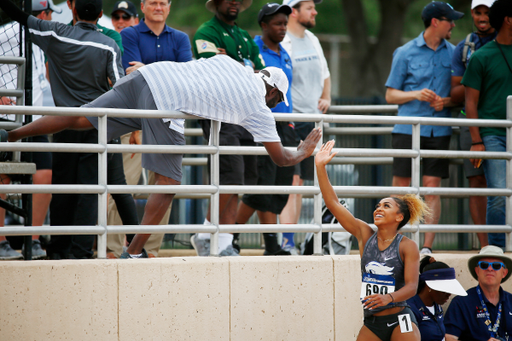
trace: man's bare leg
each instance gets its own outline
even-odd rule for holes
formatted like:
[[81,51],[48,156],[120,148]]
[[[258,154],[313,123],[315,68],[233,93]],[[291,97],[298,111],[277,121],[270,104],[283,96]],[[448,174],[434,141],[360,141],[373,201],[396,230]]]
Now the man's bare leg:
[[[486,225],[486,220],[487,196],[469,196],[469,205],[471,217],[475,225]],[[478,176],[469,177],[469,188],[487,188],[486,180],[484,175],[476,175]],[[488,237],[487,233],[476,233],[480,243],[480,248],[488,245]]]
[[8,132],[8,141],[13,142],[27,137],[52,134],[68,129],[77,130],[84,130],[93,129],[94,127],[87,119],[86,117],[70,116],[44,116],[38,120]]
[[[149,197],[146,205],[141,225],[158,225],[162,219],[170,205],[174,197],[174,194],[168,194],[152,193]],[[140,254],[145,244],[149,238],[151,234],[136,234],[127,250],[128,254]],[[180,185],[181,183],[177,181],[159,174],[155,172],[155,185]]]
[[[440,196],[434,195],[425,195],[425,202],[431,210],[432,214],[424,220],[426,224],[438,224],[440,218],[441,210],[441,200]],[[433,176],[423,176],[423,185],[426,187],[439,187],[441,183],[441,178]],[[422,246],[432,250],[432,248],[435,236],[435,233],[429,232],[425,234],[424,245]]]

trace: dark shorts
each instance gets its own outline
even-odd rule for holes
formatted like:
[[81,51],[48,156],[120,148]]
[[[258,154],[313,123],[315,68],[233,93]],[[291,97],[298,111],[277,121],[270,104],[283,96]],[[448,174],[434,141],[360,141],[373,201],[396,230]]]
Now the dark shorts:
[[[459,138],[460,148],[463,151],[469,151],[472,145],[472,141],[471,136],[469,131],[469,127],[465,126],[460,126],[460,134]],[[483,167],[475,168],[468,159],[463,159],[463,164],[464,172],[467,178],[475,176],[484,176]],[[460,113],[458,118],[465,119],[467,115]]]
[[[220,165],[219,164],[220,185],[256,185],[258,181],[258,159],[256,155],[220,155],[219,159]],[[219,145],[224,146],[256,146],[252,136],[246,129],[238,125],[225,123],[221,123],[219,139]],[[203,137],[209,142],[211,120],[200,120],[203,131]],[[208,166],[210,166],[210,157],[208,160]]]
[[[36,169],[39,170],[48,169],[52,169],[52,152],[32,152],[32,162],[36,164]],[[49,143],[48,136],[46,135],[36,136],[32,137],[32,142],[36,143]],[[28,153],[21,153],[21,161],[27,161]]]
[[[431,176],[443,178],[449,178],[449,159],[441,158],[422,158],[423,168],[423,176]],[[443,136],[439,137],[421,137],[420,142],[420,148],[427,150],[448,150],[449,148],[451,136]],[[393,163],[393,176],[404,177],[411,177],[411,169],[412,167],[410,158],[394,158]],[[393,149],[412,149],[412,135],[402,134],[392,134],[392,145]]]
[[[314,180],[314,157],[310,156],[299,163],[295,167],[295,174],[300,176],[301,179],[306,180]],[[296,146],[300,143],[300,140],[305,140],[310,132],[314,129],[315,125],[313,122],[295,122],[295,131],[298,138]]]
[[[292,185],[295,166],[285,167],[279,167],[273,162],[269,156],[264,156],[260,155],[258,158],[258,173],[259,175],[257,184],[265,186],[290,186]],[[255,194],[245,194],[242,198],[243,202],[250,207],[259,211],[266,212],[271,212],[275,214],[280,214],[288,200],[288,194],[267,194],[263,195]],[[296,134],[293,126],[287,122],[277,122],[277,131],[284,146],[296,146]]]
[[364,318],[364,325],[378,337],[383,341],[391,340],[391,336],[395,328],[399,327],[398,319],[398,315],[409,314],[412,323],[416,324],[418,327],[418,323],[413,312],[409,307],[405,307],[401,312],[394,314],[383,316],[372,316]]
[[[169,128],[170,122],[165,122],[159,118],[126,118],[113,117],[108,118],[107,129],[107,141],[116,138],[133,131],[142,130],[142,144],[147,145],[158,145],[162,146],[185,145],[185,139],[183,134]],[[129,75],[121,79],[112,90],[106,93],[83,107],[104,108],[158,110],[148,85],[143,76],[138,72],[134,72]],[[142,153],[142,167],[164,176],[180,182],[182,177],[181,163],[183,154],[172,154]],[[94,127],[98,126],[98,117],[88,117],[88,119]]]

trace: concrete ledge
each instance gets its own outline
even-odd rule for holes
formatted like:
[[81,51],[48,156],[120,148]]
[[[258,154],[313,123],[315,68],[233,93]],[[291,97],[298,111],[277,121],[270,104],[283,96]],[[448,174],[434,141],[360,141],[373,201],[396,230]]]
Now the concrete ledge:
[[[38,340],[277,340],[355,340],[362,323],[362,309],[359,301],[360,283],[360,260],[358,255],[343,256],[261,257],[191,257],[132,260],[101,260],[0,262],[0,340]],[[467,290],[476,283],[467,270],[467,260],[472,254],[434,254],[435,258],[456,268],[458,279]],[[507,281],[503,287],[512,292],[512,281]]]

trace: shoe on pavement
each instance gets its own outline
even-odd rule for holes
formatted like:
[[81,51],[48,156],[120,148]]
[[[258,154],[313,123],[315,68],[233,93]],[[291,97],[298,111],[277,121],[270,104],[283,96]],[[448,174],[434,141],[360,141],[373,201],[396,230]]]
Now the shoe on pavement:
[[423,247],[420,252],[420,254],[421,256],[430,255],[432,254],[432,250],[431,249],[427,247]]
[[228,245],[227,248],[220,252],[219,255],[220,257],[233,256],[240,256],[238,250],[234,248],[233,247],[232,245]]
[[0,260],[10,260],[23,259],[23,255],[20,253],[16,251],[10,246],[9,241],[5,240],[5,241],[0,242]]
[[265,250],[263,255],[266,256],[287,256],[291,255],[291,252],[283,250],[281,247],[280,249],[274,252],[270,252],[266,250]]
[[195,233],[190,239],[191,243],[195,250],[198,256],[206,257],[210,255],[210,239],[199,239]]
[[140,256],[132,255],[127,252],[128,251],[123,252],[119,258],[120,259],[135,259],[144,258],[148,258],[148,255],[145,249],[142,249],[142,252]]
[[6,130],[2,129],[0,129],[0,142],[8,142],[8,132]]
[[[32,252],[31,252],[33,260],[42,259],[46,257],[47,255],[46,251],[43,250],[41,246],[41,242],[38,240],[32,240]],[[25,245],[23,245],[22,248],[22,254],[24,251]]]
[[284,245],[282,248],[282,250],[289,252],[290,254],[294,256],[298,256],[298,253],[296,247],[291,245]]

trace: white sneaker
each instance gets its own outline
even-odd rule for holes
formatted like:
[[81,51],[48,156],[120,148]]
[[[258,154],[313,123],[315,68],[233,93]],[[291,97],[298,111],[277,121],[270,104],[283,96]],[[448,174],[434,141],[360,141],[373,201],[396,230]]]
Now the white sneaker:
[[426,247],[423,247],[420,252],[420,255],[430,255],[432,254],[432,250]]
[[236,249],[231,246],[233,245],[228,245],[224,250],[219,253],[220,258],[221,257],[232,256],[240,256],[237,249],[236,251]]
[[192,236],[190,240],[192,245],[196,251],[198,256],[201,256],[206,257],[210,255],[210,239],[199,239],[196,234]]

